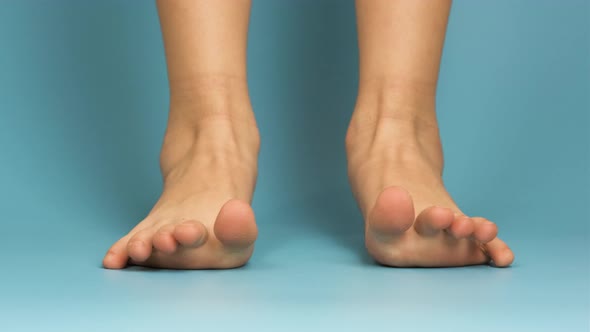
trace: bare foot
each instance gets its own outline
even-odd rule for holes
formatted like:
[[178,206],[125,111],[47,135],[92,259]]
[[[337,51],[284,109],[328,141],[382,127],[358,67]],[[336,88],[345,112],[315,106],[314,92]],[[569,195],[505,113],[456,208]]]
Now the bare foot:
[[254,214],[250,206],[256,178],[257,157],[259,146],[258,132],[246,93],[235,95],[228,93],[226,84],[213,83],[206,86],[205,92],[192,95],[181,102],[172,103],[170,117],[161,155],[161,165],[164,181],[164,189],[160,198],[147,217],[109,249],[103,261],[104,268],[119,269],[131,264],[160,268],[189,269],[232,268],[244,265],[252,255],[257,232]]
[[442,151],[435,118],[420,116],[405,116],[415,111],[393,112],[371,111],[357,105],[347,136],[347,147],[349,176],[352,188],[365,218],[365,239],[367,250],[376,261],[384,265],[400,267],[435,267],[472,265],[492,262],[499,267],[509,266],[515,257],[507,245],[497,237],[497,225],[482,217],[466,216],[455,203],[445,188],[442,179]]

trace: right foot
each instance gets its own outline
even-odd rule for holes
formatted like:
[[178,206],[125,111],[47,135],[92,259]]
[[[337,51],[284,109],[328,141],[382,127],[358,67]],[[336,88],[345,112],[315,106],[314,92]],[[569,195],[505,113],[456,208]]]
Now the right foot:
[[204,85],[204,90],[180,103],[172,103],[170,117],[161,155],[161,165],[164,181],[164,190],[160,198],[147,217],[109,249],[103,261],[104,268],[119,269],[129,264],[160,268],[185,269],[210,269],[239,267],[247,263],[253,252],[257,231],[254,215],[250,205],[256,180],[259,143],[258,133],[246,91],[236,95],[227,93],[229,85],[225,80],[213,80]]

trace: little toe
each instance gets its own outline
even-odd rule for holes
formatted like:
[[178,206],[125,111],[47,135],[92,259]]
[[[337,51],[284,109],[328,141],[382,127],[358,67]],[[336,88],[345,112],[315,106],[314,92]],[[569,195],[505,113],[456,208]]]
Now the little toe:
[[135,262],[143,262],[151,255],[152,251],[152,240],[155,230],[152,226],[148,228],[140,231],[131,237],[127,245],[127,250],[131,259]]
[[108,269],[121,269],[125,267],[129,258],[126,247],[128,236],[126,236],[117,241],[108,251],[103,259],[103,266]]
[[457,239],[463,239],[471,236],[475,229],[473,221],[469,217],[465,216],[456,216],[451,224],[447,229],[450,235],[451,235]]
[[193,220],[189,220],[181,223],[175,226],[173,233],[174,238],[177,242],[183,246],[187,247],[194,248],[198,247],[205,243],[207,238],[208,233],[206,227],[201,223],[197,221]]
[[393,237],[401,235],[407,231],[413,224],[414,220],[414,207],[412,199],[409,193],[404,188],[393,186],[383,190],[378,197],[368,217],[367,224],[367,228],[377,238],[383,240],[389,240]]
[[433,206],[422,211],[418,216],[414,224],[414,227],[417,233],[424,236],[433,236],[437,234],[442,230],[450,227],[455,218],[453,213],[450,209],[439,207]]
[[483,246],[491,259],[494,265],[498,267],[506,267],[512,264],[514,260],[514,254],[510,248],[503,241],[496,237],[496,238],[485,244]]
[[173,233],[175,229],[175,225],[168,224],[163,226],[154,234],[153,239],[153,245],[157,250],[162,252],[166,254],[171,254],[175,252],[178,244],[173,236]]
[[498,229],[496,224],[484,218],[478,217],[474,217],[470,219],[472,219],[474,223],[475,229],[473,233],[473,237],[478,241],[482,243],[488,243],[496,237],[498,233]]
[[224,246],[236,248],[244,248],[252,246],[256,239],[258,233],[254,213],[249,204],[236,199],[232,199],[225,203],[222,207],[216,219],[214,227],[214,232],[216,237]]

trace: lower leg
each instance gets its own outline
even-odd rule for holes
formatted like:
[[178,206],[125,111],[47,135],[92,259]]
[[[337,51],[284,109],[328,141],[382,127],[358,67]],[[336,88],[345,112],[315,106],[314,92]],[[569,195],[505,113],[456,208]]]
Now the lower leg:
[[486,263],[491,258],[497,266],[508,266],[513,260],[513,253],[496,235],[496,225],[483,218],[471,218],[464,215],[445,189],[442,179],[443,157],[435,111],[436,86],[447,21],[450,8],[450,0],[433,1],[379,0],[357,0],[357,13],[360,55],[360,79],[357,103],[347,134],[346,141],[350,182],[366,222],[366,245],[372,256],[382,264],[397,266],[454,266]]
[[146,218],[127,234],[113,245],[102,262],[106,268],[123,268],[127,263],[156,267],[189,269],[237,267],[246,263],[252,253],[257,231],[253,213],[250,204],[255,186],[259,137],[249,99],[246,80],[246,42],[250,0],[195,1],[191,0],[160,0],[158,6],[166,53],[170,91],[170,106],[169,119],[161,154],[160,162],[164,183],[164,190],[160,198]]

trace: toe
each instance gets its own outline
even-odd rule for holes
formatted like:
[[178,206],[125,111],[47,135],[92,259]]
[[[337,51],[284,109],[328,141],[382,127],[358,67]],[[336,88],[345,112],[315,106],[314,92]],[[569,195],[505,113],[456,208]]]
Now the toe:
[[143,262],[151,255],[152,251],[152,240],[155,230],[152,226],[148,228],[140,231],[131,237],[127,245],[127,250],[131,259],[136,262]]
[[197,221],[192,220],[188,220],[181,223],[175,226],[173,234],[174,238],[177,242],[183,246],[188,247],[195,248],[200,246],[206,242],[208,232],[205,226],[201,223]]
[[153,237],[153,245],[157,250],[162,252],[166,254],[171,254],[175,252],[177,247],[177,243],[173,235],[175,229],[175,225],[168,224],[163,226],[157,231]]
[[494,239],[497,235],[498,229],[496,224],[484,218],[478,217],[474,217],[470,219],[472,219],[474,223],[475,229],[473,233],[473,237],[478,241],[482,243],[487,243]]
[[127,235],[126,237],[122,238],[115,243],[108,251],[103,259],[103,266],[108,269],[120,269],[125,267],[127,263],[129,257],[127,252],[126,245],[129,238]]
[[510,248],[503,241],[496,237],[494,239],[483,245],[487,253],[490,257],[494,265],[498,267],[506,267],[512,264],[514,260],[514,254]]
[[369,214],[367,223],[368,229],[378,238],[385,240],[402,234],[412,226],[414,219],[414,208],[412,199],[410,195],[407,191],[400,187],[393,186],[384,189],[378,197],[374,206]]
[[454,214],[451,210],[446,208],[438,207],[433,206],[422,211],[418,216],[414,224],[414,227],[417,233],[424,236],[432,236],[438,234],[442,230],[450,227],[454,219]]
[[252,246],[256,239],[258,231],[256,226],[254,213],[251,207],[246,203],[236,199],[232,199],[225,203],[221,209],[216,219],[214,227],[214,232],[216,237],[224,246],[233,247],[238,247],[242,248]]
[[447,230],[451,235],[457,239],[463,239],[471,236],[475,229],[474,224],[472,219],[466,216],[456,216],[450,226]]

